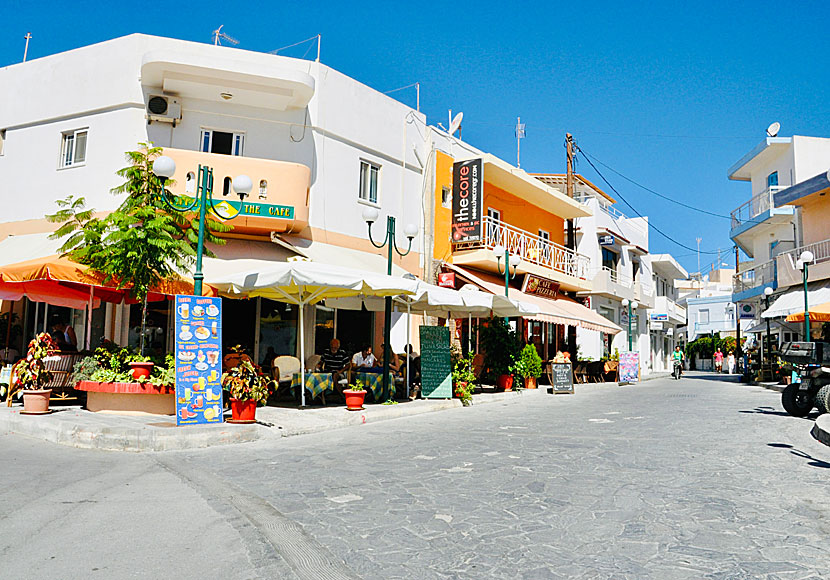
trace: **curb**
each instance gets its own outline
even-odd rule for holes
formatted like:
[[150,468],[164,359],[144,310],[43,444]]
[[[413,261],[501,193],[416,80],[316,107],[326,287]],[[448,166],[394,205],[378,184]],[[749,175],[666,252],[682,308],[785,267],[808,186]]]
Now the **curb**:
[[811,431],[811,435],[818,441],[830,447],[830,415],[826,414],[822,414],[817,418]]

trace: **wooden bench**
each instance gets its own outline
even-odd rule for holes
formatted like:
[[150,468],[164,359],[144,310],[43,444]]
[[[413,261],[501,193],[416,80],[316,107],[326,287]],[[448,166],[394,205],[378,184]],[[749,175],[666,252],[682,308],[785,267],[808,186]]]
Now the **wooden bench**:
[[55,401],[64,401],[77,400],[78,397],[71,379],[74,369],[75,364],[85,356],[76,352],[56,352],[49,356],[44,358],[45,367],[51,372],[51,377],[48,383],[41,388],[52,389],[50,400]]

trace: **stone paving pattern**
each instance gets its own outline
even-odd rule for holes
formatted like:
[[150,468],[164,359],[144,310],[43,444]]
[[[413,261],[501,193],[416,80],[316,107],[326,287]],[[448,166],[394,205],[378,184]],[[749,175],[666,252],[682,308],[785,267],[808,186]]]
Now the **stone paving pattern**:
[[[811,420],[786,416],[776,392],[702,375],[677,381],[661,379],[629,387],[598,389],[573,395],[518,397],[509,402],[462,408],[319,433],[202,450],[136,454],[73,449],[13,436],[0,436],[0,561],[13,578],[94,578],[94,570],[109,578],[163,577],[166,569],[180,578],[310,578],[313,564],[333,578],[737,578],[801,579],[830,577],[830,493],[830,449],[810,437]],[[22,548],[35,537],[45,541],[49,549],[30,555]],[[303,527],[296,540],[275,540],[274,530],[294,530]],[[43,505],[26,505],[28,487],[42,491]],[[302,562],[303,555],[316,548],[322,556],[318,562]]]

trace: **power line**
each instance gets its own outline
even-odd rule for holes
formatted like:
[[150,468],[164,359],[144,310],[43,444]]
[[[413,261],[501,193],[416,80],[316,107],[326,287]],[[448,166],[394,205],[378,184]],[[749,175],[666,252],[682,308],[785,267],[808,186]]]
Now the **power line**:
[[[585,154],[585,159],[594,170],[608,186],[639,218],[646,218],[625,199],[619,191],[613,186],[591,160],[591,158],[576,144],[577,151]],[[686,245],[678,241],[670,236],[646,219],[649,226],[668,240],[683,248],[697,253],[698,249]],[[717,255],[718,251],[701,251],[701,253],[711,255]]]

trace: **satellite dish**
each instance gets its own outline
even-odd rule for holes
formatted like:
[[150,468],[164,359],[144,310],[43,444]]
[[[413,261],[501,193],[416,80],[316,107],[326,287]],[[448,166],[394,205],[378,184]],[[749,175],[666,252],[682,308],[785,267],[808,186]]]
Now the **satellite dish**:
[[778,122],[774,122],[768,127],[766,132],[769,137],[775,137],[778,135],[780,128],[780,123]]
[[461,124],[463,117],[463,112],[459,112],[453,119],[451,123],[448,131],[451,136],[457,131]]

